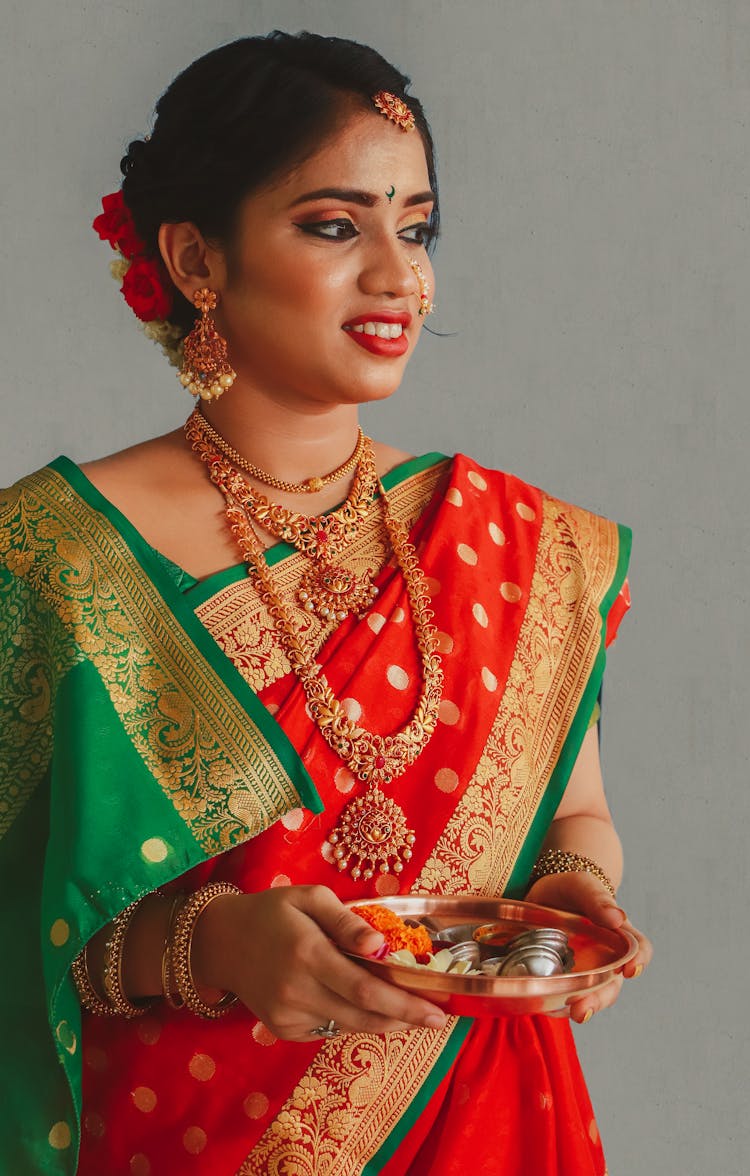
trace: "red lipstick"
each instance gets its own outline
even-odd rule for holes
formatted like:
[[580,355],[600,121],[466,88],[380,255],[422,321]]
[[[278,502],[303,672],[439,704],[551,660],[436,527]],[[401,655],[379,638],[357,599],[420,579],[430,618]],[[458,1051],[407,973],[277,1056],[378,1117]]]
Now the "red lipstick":
[[[412,320],[411,314],[406,311],[383,310],[357,316],[345,323],[342,328],[353,341],[372,354],[384,357],[400,357],[408,350],[409,342],[405,332]],[[396,338],[384,337],[376,333],[380,323],[390,327],[398,325],[403,329]],[[366,332],[369,324],[370,333]]]

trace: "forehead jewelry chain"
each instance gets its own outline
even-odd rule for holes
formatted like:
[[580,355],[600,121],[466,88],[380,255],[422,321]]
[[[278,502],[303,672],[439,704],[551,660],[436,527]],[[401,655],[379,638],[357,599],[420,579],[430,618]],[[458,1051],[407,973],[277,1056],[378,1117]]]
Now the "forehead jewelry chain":
[[400,874],[411,857],[415,836],[401,807],[383,792],[383,787],[401,776],[423,751],[436,729],[443,679],[429,591],[405,527],[391,512],[383,486],[379,485],[385,526],[397,565],[404,578],[421,662],[421,689],[413,716],[401,729],[389,735],[376,734],[354,723],[333,691],[324,672],[281,597],[244,508],[234,493],[239,475],[222,456],[204,445],[199,451],[213,481],[225,495],[227,521],[270,616],[290,664],[306,695],[310,713],[327,745],[367,787],[364,794],[348,803],[328,839],[337,868],[341,871],[348,869],[352,878],[368,880],[375,874]]
[[234,465],[248,473],[259,482],[284,492],[301,494],[318,492],[326,486],[340,480],[352,472],[360,460],[364,441],[364,434],[359,427],[357,444],[349,458],[341,465],[326,475],[311,478],[304,482],[298,483],[280,479],[268,473],[245,458],[208,422],[197,407],[192,414],[196,422],[218,450],[231,460]]

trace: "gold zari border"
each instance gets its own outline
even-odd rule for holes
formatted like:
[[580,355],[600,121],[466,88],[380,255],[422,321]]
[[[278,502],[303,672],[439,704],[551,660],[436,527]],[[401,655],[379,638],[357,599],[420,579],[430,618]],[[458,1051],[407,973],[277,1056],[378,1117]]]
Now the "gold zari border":
[[[86,659],[95,666],[127,735],[143,761],[207,855],[212,855],[255,835],[300,801],[277,755],[213,667],[199,653],[136,560],[116,526],[78,496],[63,477],[47,467],[0,496],[0,558],[64,624],[70,648],[67,665]],[[219,733],[215,716],[223,716]]]
[[281,1110],[239,1170],[237,1176],[329,1176],[353,1176],[361,1171],[363,1158],[372,1156],[421,1088],[423,1082],[447,1044],[455,1023],[453,1019],[440,1031],[415,1030],[384,1035],[350,1034],[325,1043]]
[[498,714],[473,778],[414,887],[416,892],[499,895],[506,885],[558,759],[600,649],[602,620],[599,608],[616,572],[619,550],[618,528],[615,523],[543,496],[543,520],[529,600]]
[[[543,520],[528,604],[500,708],[473,779],[411,891],[416,892],[502,894],[554,768],[598,654],[601,638],[600,606],[617,569],[619,542],[617,525],[543,495]],[[457,1022],[453,1017],[442,1031],[420,1030],[384,1035],[350,1035],[325,1042],[281,1110],[236,1175],[355,1176],[389,1136],[437,1062]]]

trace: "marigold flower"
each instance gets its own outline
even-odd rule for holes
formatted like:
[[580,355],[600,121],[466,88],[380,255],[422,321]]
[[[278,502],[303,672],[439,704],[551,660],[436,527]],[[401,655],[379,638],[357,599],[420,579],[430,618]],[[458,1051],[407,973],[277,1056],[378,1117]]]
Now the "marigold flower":
[[391,951],[409,950],[417,957],[433,954],[432,944],[428,931],[424,926],[410,927],[395,913],[380,905],[373,905],[351,908],[357,914],[383,935]]

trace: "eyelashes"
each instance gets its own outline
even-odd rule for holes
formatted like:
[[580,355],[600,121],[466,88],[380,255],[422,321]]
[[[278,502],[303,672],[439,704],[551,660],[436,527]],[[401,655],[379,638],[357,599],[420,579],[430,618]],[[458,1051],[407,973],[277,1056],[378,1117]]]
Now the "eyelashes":
[[328,240],[350,240],[356,238],[359,233],[352,221],[347,218],[337,218],[316,222],[307,222],[299,223],[295,222],[298,229],[307,234]]
[[[346,241],[356,239],[360,234],[354,223],[349,218],[335,218],[316,222],[295,222],[297,228],[303,233],[326,240],[337,241]],[[407,243],[427,248],[433,241],[436,234],[429,222],[419,221],[413,225],[407,226],[398,233],[399,238]]]
[[401,239],[426,248],[434,241],[436,234],[435,229],[426,221],[421,221],[398,232]]

